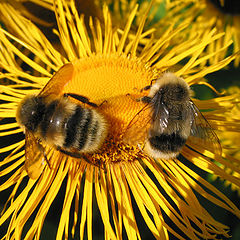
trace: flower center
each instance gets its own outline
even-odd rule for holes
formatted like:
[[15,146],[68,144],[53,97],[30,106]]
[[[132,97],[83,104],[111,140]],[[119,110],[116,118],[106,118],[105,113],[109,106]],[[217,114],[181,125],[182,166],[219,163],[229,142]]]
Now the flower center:
[[70,92],[87,97],[92,101],[100,105],[103,101],[117,96],[126,95],[127,93],[131,93],[135,89],[140,89],[149,84],[156,74],[153,69],[147,66],[137,58],[130,58],[124,55],[120,55],[114,54],[106,54],[92,55],[92,56],[76,60],[72,62],[74,66],[74,74],[72,79],[65,88],[65,92]]
[[210,2],[211,2],[222,12],[226,14],[237,15],[239,15],[240,13],[240,4],[239,0],[222,0],[224,1],[218,0],[210,0]]
[[123,144],[121,140],[110,137],[107,140],[102,147],[100,152],[98,153],[93,154],[90,156],[91,162],[97,165],[99,164],[102,168],[104,165],[104,163],[111,163],[128,162],[132,162],[143,158],[144,154],[141,150],[141,149],[136,146],[130,146]]

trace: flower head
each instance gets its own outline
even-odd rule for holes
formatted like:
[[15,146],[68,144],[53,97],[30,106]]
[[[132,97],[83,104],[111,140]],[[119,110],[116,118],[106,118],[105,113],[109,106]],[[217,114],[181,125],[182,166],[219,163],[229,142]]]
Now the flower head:
[[[180,24],[186,23],[188,26],[174,37],[171,38],[171,45],[175,45],[184,40],[190,39],[197,34],[204,36],[208,32],[215,28],[218,33],[226,33],[224,37],[217,40],[208,45],[202,54],[206,54],[213,53],[220,50],[217,54],[213,54],[208,61],[203,62],[202,65],[215,63],[223,59],[230,53],[237,53],[239,50],[240,40],[239,29],[238,25],[240,18],[239,6],[237,0],[232,0],[228,1],[222,0],[199,0],[175,1],[155,0],[153,4],[150,15],[147,17],[146,26],[151,26],[151,28],[155,29],[155,36],[160,36],[165,33],[166,27],[170,27],[174,28]],[[113,5],[114,19],[117,26],[121,26],[122,20],[121,22],[122,17],[126,17],[130,14],[130,10],[137,1],[120,1],[109,1]],[[146,10],[148,6],[148,1],[146,0],[141,2],[136,18],[134,22],[134,26],[138,26],[141,20],[141,16]],[[225,46],[231,40],[233,40],[232,44],[224,51],[220,49]],[[234,66],[239,67],[239,53],[234,62]]]
[[[233,132],[227,131],[226,131],[218,133],[221,135],[222,142],[226,148],[224,149],[224,153],[223,153],[226,159],[232,163],[236,168],[239,168],[239,162],[238,160],[240,155],[239,148],[239,140],[240,138],[239,131]],[[233,115],[235,120],[237,122],[238,122],[240,117],[239,104],[238,102],[226,116],[228,118],[232,118]],[[238,178],[240,177],[239,173],[234,171],[232,168],[228,167],[225,165],[218,163],[221,168],[225,170],[225,172]],[[240,90],[239,87],[235,86],[231,86],[226,90],[228,94],[235,94],[239,102],[239,94]],[[230,181],[224,180],[224,184],[225,186],[229,186],[230,185],[232,190],[237,190],[239,195],[240,191],[239,186],[232,183]],[[211,180],[216,180],[218,177],[214,175],[211,174]],[[224,179],[219,178],[222,180]]]
[[[233,43],[230,47],[220,52],[209,59],[210,64],[216,63],[218,61],[222,59],[230,53],[228,52],[236,53],[239,51],[240,41],[239,23],[240,21],[240,11],[238,2],[234,0],[227,1],[223,0],[193,0],[188,1],[172,1],[167,5],[169,10],[173,13],[169,15],[169,19],[172,17],[179,21],[183,21],[190,18],[192,19],[191,27],[187,28],[185,34],[185,38],[188,38],[197,33],[204,35],[205,33],[210,31],[214,28],[220,33],[225,31],[225,36],[222,38],[217,40],[209,45],[206,49],[206,54],[212,53],[225,46],[228,41],[232,39]],[[239,56],[234,59],[234,66],[238,68],[240,59]]]
[[[64,52],[57,51],[37,27],[19,14],[15,9],[10,6],[9,16],[14,20],[17,37],[2,28],[0,30],[0,65],[3,70],[0,76],[9,80],[9,84],[1,86],[0,118],[11,119],[9,123],[1,122],[1,136],[6,137],[23,132],[15,121],[15,114],[18,104],[28,94],[38,93],[61,67],[70,62],[72,69],[70,77],[56,88],[56,92],[77,94],[84,96],[99,106],[98,110],[106,117],[109,125],[109,133],[100,150],[93,154],[87,155],[88,161],[67,155],[44,142],[45,152],[49,163],[45,167],[38,179],[28,179],[24,165],[25,159],[24,140],[19,140],[1,147],[0,152],[8,155],[1,162],[1,177],[5,181],[0,186],[0,191],[14,187],[0,219],[0,225],[10,219],[9,227],[3,239],[20,239],[24,229],[26,239],[39,239],[45,219],[55,198],[66,180],[64,199],[56,239],[66,238],[79,232],[80,239],[84,238],[85,227],[89,239],[93,239],[93,203],[95,198],[103,222],[105,237],[109,239],[122,239],[125,235],[130,239],[140,239],[142,234],[136,221],[134,204],[154,237],[158,239],[168,239],[170,233],[180,239],[214,238],[218,235],[228,236],[227,227],[216,220],[201,206],[195,193],[200,194],[208,200],[240,217],[240,211],[231,201],[188,166],[190,165],[205,172],[213,173],[240,186],[240,180],[228,174],[213,161],[213,159],[240,172],[233,164],[207,146],[196,146],[189,141],[180,154],[185,158],[168,160],[151,158],[135,144],[131,145],[124,143],[122,136],[129,123],[143,107],[142,103],[135,100],[147,93],[139,91],[149,85],[165,71],[174,71],[177,76],[182,76],[189,85],[204,84],[211,87],[204,79],[205,75],[223,68],[236,58],[236,54],[199,69],[200,64],[227,47],[231,41],[218,51],[202,56],[202,51],[210,44],[222,38],[223,34],[216,33],[215,29],[202,36],[195,36],[191,39],[169,48],[169,41],[187,26],[184,22],[176,28],[168,27],[163,35],[156,39],[153,34],[154,29],[144,30],[144,25],[149,13],[151,5],[149,5],[135,33],[129,31],[139,8],[136,4],[126,20],[124,29],[117,29],[112,25],[111,14],[105,4],[102,11],[104,22],[104,28],[98,19],[89,19],[89,33],[85,25],[83,16],[79,16],[73,1],[55,0],[54,7],[58,28],[54,30],[60,41]],[[207,101],[193,100],[200,110],[212,110],[203,114],[214,129],[236,131],[240,126],[230,117],[225,117],[225,113],[230,111],[236,102],[235,95],[217,97]],[[15,41],[32,54],[27,56],[15,46]],[[30,216],[34,217],[29,228],[25,229]],[[71,220],[71,210],[75,214]],[[183,61],[185,65],[177,65]]]

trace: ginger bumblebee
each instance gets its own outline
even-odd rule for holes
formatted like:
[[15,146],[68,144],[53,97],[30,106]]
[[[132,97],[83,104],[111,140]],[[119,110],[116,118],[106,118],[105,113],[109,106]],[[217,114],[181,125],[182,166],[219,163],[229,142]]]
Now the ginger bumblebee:
[[[26,96],[19,105],[16,114],[16,119],[25,132],[26,143],[25,146],[25,167],[29,177],[35,179],[40,175],[44,167],[44,161],[48,162],[44,148],[41,143],[42,142],[54,147],[59,151],[65,154],[73,157],[87,159],[81,154],[96,152],[101,146],[107,135],[107,122],[102,114],[97,109],[97,105],[89,101],[86,97],[70,93],[61,94],[61,89],[71,76],[72,75],[73,67],[71,63],[68,63],[63,66],[50,80],[38,95],[34,96]],[[90,105],[90,108],[85,107],[85,105],[76,103],[76,101]],[[75,101],[71,101],[72,97]]]

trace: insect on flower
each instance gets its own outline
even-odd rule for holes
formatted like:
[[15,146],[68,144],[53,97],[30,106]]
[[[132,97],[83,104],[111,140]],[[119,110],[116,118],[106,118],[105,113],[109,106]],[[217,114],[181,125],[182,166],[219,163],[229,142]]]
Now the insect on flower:
[[181,78],[170,72],[166,72],[152,84],[142,89],[143,91],[150,89],[149,94],[136,100],[146,104],[133,118],[128,125],[124,134],[124,141],[130,144],[134,144],[144,141],[144,146],[143,148],[151,157],[156,158],[169,159],[177,157],[188,138],[191,143],[211,147],[217,154],[221,154],[221,146],[218,137],[208,122],[204,117],[190,98],[191,94],[191,90],[185,81]]
[[[86,97],[70,93],[61,94],[62,89],[72,75],[73,69],[73,65],[69,63],[63,66],[50,80],[37,96],[27,95],[21,102],[18,107],[16,115],[17,122],[24,128],[26,141],[25,150],[25,167],[29,177],[34,179],[39,177],[45,165],[44,161],[48,162],[47,157],[42,144],[40,143],[43,141],[51,146],[53,146],[59,151],[67,155],[77,158],[83,158],[89,162],[87,158],[81,154],[95,152],[99,149],[106,137],[107,133],[107,124],[105,118],[96,109],[97,105],[89,101]],[[94,108],[86,108],[72,101],[71,98],[86,104]]]

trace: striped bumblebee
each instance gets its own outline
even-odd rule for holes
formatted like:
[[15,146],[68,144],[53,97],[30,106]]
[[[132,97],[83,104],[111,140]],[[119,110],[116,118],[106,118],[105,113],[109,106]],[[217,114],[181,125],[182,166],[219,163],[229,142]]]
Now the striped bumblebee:
[[170,72],[166,72],[152,84],[141,90],[149,90],[149,94],[138,99],[137,100],[145,104],[129,123],[123,136],[124,141],[129,144],[139,144],[144,141],[143,150],[150,156],[156,159],[171,159],[177,157],[188,139],[191,140],[190,143],[196,146],[202,145],[204,149],[208,148],[218,154],[221,154],[221,146],[218,138],[208,122],[204,117],[190,98],[191,94],[191,91],[187,83],[181,78]]
[[[89,101],[86,97],[70,93],[61,94],[61,91],[65,84],[71,79],[73,71],[73,65],[69,63],[63,66],[49,81],[46,86],[42,89],[38,95],[34,96],[33,95],[27,96],[22,100],[17,109],[16,118],[17,121],[24,130],[26,142],[25,147],[25,167],[29,177],[34,179],[39,177],[44,167],[44,160],[48,163],[44,147],[41,143],[42,141],[55,148],[59,151],[67,155],[78,158],[83,158],[87,160],[82,154],[96,152],[102,145],[107,135],[107,123],[103,115],[97,111],[97,105]],[[88,108],[80,104],[76,103],[76,101],[80,101],[93,107],[92,108]]]

